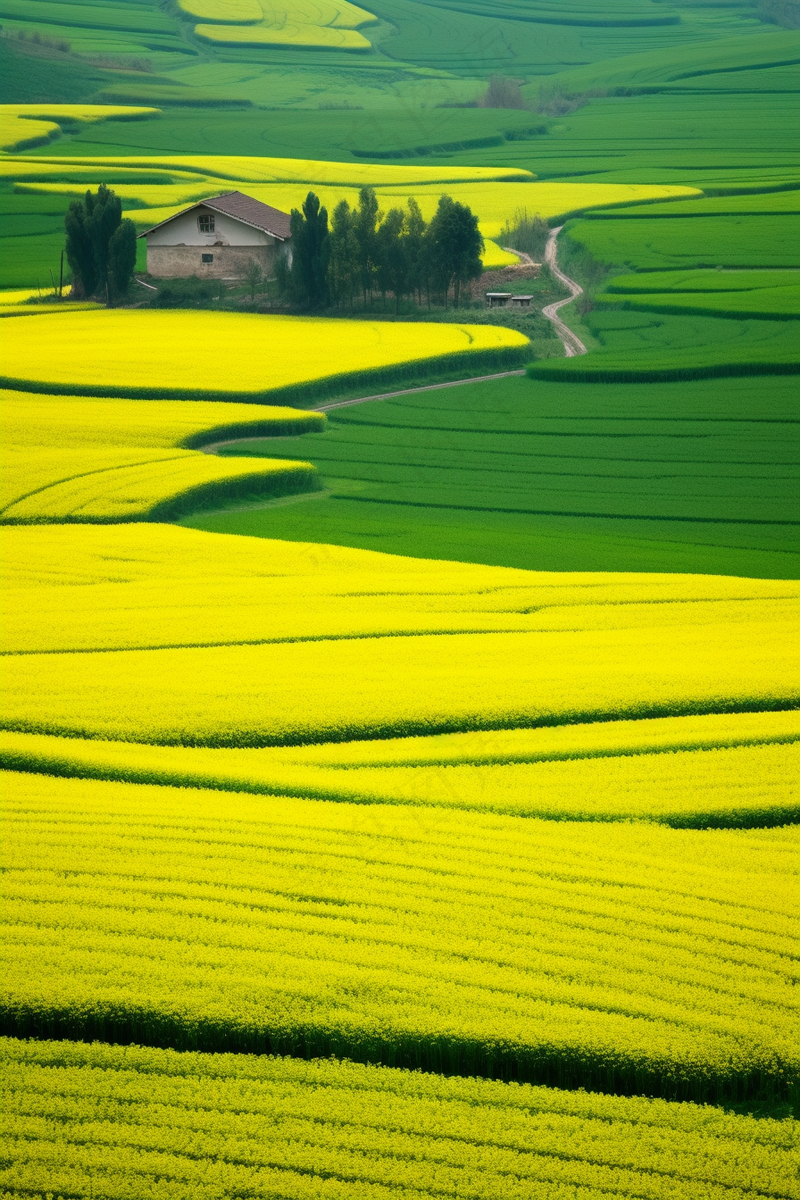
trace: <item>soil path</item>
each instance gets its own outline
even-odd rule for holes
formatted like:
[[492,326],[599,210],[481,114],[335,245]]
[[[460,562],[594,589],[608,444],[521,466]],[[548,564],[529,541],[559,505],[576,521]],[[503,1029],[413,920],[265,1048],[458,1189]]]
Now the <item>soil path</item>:
[[[454,387],[511,377],[526,375],[523,368],[510,371],[423,386],[367,396],[315,406],[308,411],[327,412],[335,409],[432,390]],[[286,440],[284,435],[271,437],[267,434],[251,437],[238,437],[233,439],[211,443],[196,447],[204,453],[217,453],[220,447],[251,441]]]
[[[565,348],[565,356],[572,357],[587,353],[587,349],[583,343],[557,315],[558,310],[584,292],[580,285],[562,272],[557,263],[557,238],[562,226],[552,230],[547,241],[544,259],[553,273],[571,292],[570,296],[546,307],[541,311],[554,325]],[[346,407],[437,389],[455,387],[526,374],[523,368],[494,374],[370,395],[315,406],[309,411],[326,412]],[[271,440],[268,434],[249,438],[238,438],[211,443],[197,448],[205,453],[216,454],[220,448],[231,444]],[[519,257],[523,266],[536,266],[532,258],[522,251],[512,250]]]
[[579,284],[562,272],[557,263],[557,237],[563,226],[553,228],[550,233],[546,246],[544,259],[555,277],[570,290],[570,296],[543,308],[543,315],[553,323],[564,346],[566,358],[587,354],[587,347],[557,315],[560,308],[572,302],[583,290]]

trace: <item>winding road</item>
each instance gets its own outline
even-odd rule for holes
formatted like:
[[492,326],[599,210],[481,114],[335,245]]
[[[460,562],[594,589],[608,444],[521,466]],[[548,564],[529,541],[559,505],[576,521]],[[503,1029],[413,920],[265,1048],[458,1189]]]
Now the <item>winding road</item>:
[[[543,315],[553,323],[564,346],[566,358],[587,354],[587,348],[557,315],[559,309],[573,301],[583,290],[578,283],[562,272],[557,263],[557,237],[563,226],[559,226],[550,232],[545,250],[544,260],[556,278],[569,289],[571,295],[541,309]],[[467,383],[477,383],[526,374],[524,368],[494,374],[376,394],[314,406],[310,411],[325,412],[345,407],[431,390],[460,386]],[[270,440],[268,434],[257,437],[240,438],[212,443],[197,448],[206,453],[217,453],[220,447],[236,443]],[[524,252],[507,248],[519,257],[521,265],[530,266],[536,265],[531,257]]]
[[[544,260],[555,277],[570,291],[571,295],[542,309],[542,314],[553,323],[565,349],[565,357],[579,356],[588,353],[586,346],[558,316],[558,310],[570,303],[579,295],[583,294],[583,290],[579,284],[560,270],[557,261],[557,238],[563,226],[559,226],[550,231],[546,245]],[[523,265],[535,265],[533,259],[527,253],[508,247],[502,247],[518,255]]]

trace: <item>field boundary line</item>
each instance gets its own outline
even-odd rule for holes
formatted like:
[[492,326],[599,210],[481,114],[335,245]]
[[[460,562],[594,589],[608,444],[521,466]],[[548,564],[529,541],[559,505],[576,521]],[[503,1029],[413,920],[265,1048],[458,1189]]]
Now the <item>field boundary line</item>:
[[516,369],[510,371],[446,382],[426,385],[384,393],[376,394],[312,407],[309,411],[326,412],[331,410],[378,400],[382,400],[410,394],[477,383],[516,376],[525,376],[525,369]]

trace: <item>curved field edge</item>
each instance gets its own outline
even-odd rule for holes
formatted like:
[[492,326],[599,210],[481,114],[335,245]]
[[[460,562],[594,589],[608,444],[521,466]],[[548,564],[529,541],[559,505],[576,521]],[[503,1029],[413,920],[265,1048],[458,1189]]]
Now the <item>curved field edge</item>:
[[[265,1194],[269,1182],[290,1200],[304,1196],[323,1179],[335,1177],[339,1196],[372,1195],[374,1186],[412,1186],[415,1194],[463,1193],[460,1184],[479,1185],[480,1194],[517,1197],[522,1186],[528,1200],[563,1200],[576,1184],[589,1194],[648,1195],[653,1200],[684,1200],[710,1181],[737,1189],[737,1195],[788,1195],[792,1187],[792,1151],[797,1148],[798,1130],[794,1121],[727,1113],[718,1109],[639,1098],[621,1098],[471,1079],[447,1078],[336,1061],[203,1054],[97,1043],[27,1042],[0,1039],[0,1067],[6,1095],[8,1134],[14,1136],[17,1163],[61,1173],[68,1162],[63,1180],[92,1168],[97,1150],[115,1149],[115,1162],[105,1162],[106,1177],[150,1183],[149,1151],[158,1151],[173,1180],[182,1175],[187,1191],[185,1147],[187,1135],[221,1171],[237,1171],[239,1186],[249,1194]],[[743,1161],[748,1163],[748,1184],[739,1192]]]
[[[0,514],[0,523],[7,525],[57,524],[108,524],[137,523],[143,521],[161,522],[175,520],[208,510],[215,510],[247,501],[262,502],[293,495],[321,490],[322,484],[316,469],[310,464],[267,461],[260,466],[225,477],[185,485],[174,492],[128,512],[93,512],[82,506],[75,512],[35,513],[17,516],[7,511]],[[41,489],[39,494],[46,500],[57,485]],[[103,474],[116,475],[116,471],[100,472],[98,479],[102,493]],[[164,482],[164,491],[170,492],[168,475]],[[96,500],[101,506],[103,502],[101,493]],[[120,483],[115,480],[117,491]]]
[[474,376],[524,366],[530,359],[530,346],[503,347],[473,351],[467,350],[442,356],[433,356],[369,370],[356,370],[332,374],[321,379],[256,391],[157,387],[110,387],[107,383],[94,387],[81,384],[54,383],[0,376],[0,387],[23,392],[138,399],[163,399],[229,401],[271,404],[295,403],[337,397],[350,388],[378,389],[398,384],[425,382],[432,378],[470,379]]
[[154,522],[175,520],[192,513],[246,500],[266,500],[321,490],[323,486],[316,469],[308,463],[286,471],[252,472],[241,476],[200,484],[183,490],[178,494],[158,502],[147,513],[147,519]]
[[467,825],[462,814],[254,797],[7,773],[5,777],[4,916],[10,935],[2,1004],[2,1030],[13,1036],[107,1041],[199,1050],[342,1058],[424,1070],[701,1101],[784,1101],[798,1089],[794,965],[790,957],[797,830],[687,832],[646,824],[588,826],[475,814]]
[[[796,712],[775,713],[774,732],[758,713],[748,724],[761,724],[760,730],[732,732],[715,745],[675,733],[673,744],[608,747],[545,753],[522,762],[512,761],[375,765],[370,760],[380,756],[380,743],[339,744],[336,748],[312,747],[310,752],[214,750],[168,747],[142,747],[130,743],[83,740],[0,731],[0,767],[26,773],[261,795],[311,798],[344,803],[414,805],[560,821],[651,821],[676,828],[770,828],[800,822],[800,800],[792,783],[798,772],[792,745],[799,740]],[[409,739],[389,749],[413,759],[416,741],[423,743],[416,755],[423,758],[432,739]],[[704,719],[672,718],[666,725],[701,725]],[[579,735],[591,734],[591,726],[574,727]],[[709,726],[719,726],[725,718],[710,717]],[[556,727],[554,740],[570,730]],[[455,735],[469,745],[474,737]],[[660,722],[642,722],[651,728]]]
[[567,381],[601,383],[664,382],[755,375],[791,375],[800,374],[800,358],[795,362],[771,362],[686,364],[673,367],[658,366],[648,367],[628,367],[620,363],[605,365],[595,359],[597,366],[591,366],[592,360],[570,358],[530,364],[526,367],[529,378],[561,382]]

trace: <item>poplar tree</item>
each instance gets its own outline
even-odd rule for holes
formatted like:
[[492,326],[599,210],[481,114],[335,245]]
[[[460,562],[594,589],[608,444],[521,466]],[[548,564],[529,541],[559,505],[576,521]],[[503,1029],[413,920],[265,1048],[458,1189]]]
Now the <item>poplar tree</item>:
[[352,303],[353,296],[360,284],[359,261],[359,247],[355,232],[355,215],[347,200],[342,199],[333,212],[330,236],[330,254],[328,272],[329,291],[333,300],[338,304]]
[[481,254],[485,245],[478,228],[478,218],[468,207],[452,200],[448,195],[442,195],[437,210],[428,228],[426,237],[429,245],[434,278],[443,293],[446,308],[451,284],[453,288],[455,307],[459,306],[461,289],[464,283],[473,278],[479,277],[482,271]]
[[400,208],[393,208],[387,214],[377,231],[376,242],[378,265],[378,280],[384,297],[389,290],[395,296],[395,314],[399,313],[400,300],[409,290],[409,268],[408,243],[405,214]]
[[355,212],[354,233],[358,248],[358,266],[365,307],[367,303],[367,298],[372,289],[377,263],[377,230],[380,218],[378,203],[374,189],[370,187],[363,187],[359,195],[359,205]]
[[420,302],[423,289],[429,294],[429,267],[427,258],[425,237],[427,226],[418,203],[412,196],[408,201],[408,214],[406,218],[406,250],[409,270],[408,285],[410,292],[416,292]]
[[330,252],[330,241],[327,210],[313,192],[309,192],[300,212],[296,209],[292,209],[290,221],[292,254],[292,263],[289,276],[291,293],[298,302],[313,309],[324,307],[328,298],[328,271]]

